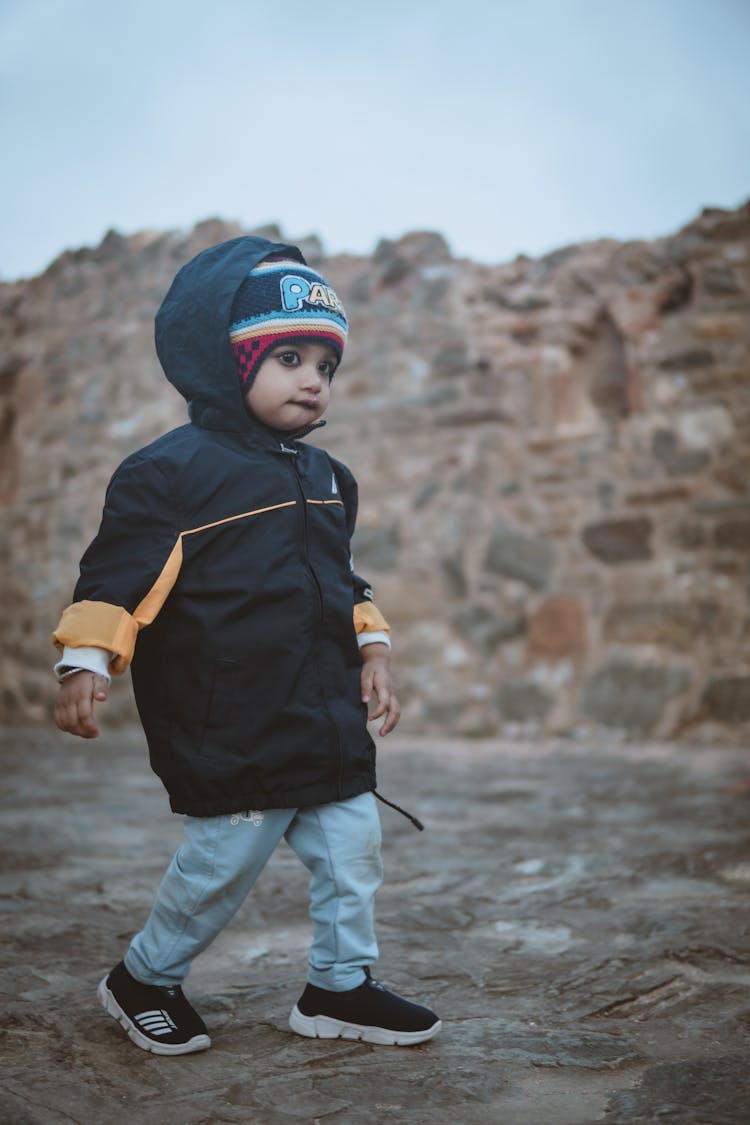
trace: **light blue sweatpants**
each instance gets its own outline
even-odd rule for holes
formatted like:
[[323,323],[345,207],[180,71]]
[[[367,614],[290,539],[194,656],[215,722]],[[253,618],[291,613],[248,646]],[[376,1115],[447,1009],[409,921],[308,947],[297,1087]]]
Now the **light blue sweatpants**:
[[337,992],[357,987],[365,978],[364,969],[377,959],[378,951],[373,927],[374,897],[382,881],[380,819],[372,792],[349,800],[302,809],[277,809],[207,818],[185,817],[186,841],[177,851],[164,876],[144,929],[135,936],[124,958],[128,971],[144,984],[173,985],[183,982],[195,957],[208,946],[239,909],[283,836],[310,872],[310,913],[313,929],[307,976],[309,983]]

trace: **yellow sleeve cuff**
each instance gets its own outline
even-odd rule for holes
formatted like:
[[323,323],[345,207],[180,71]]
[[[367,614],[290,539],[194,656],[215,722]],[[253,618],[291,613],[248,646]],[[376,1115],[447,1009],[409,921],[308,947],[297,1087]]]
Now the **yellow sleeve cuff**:
[[354,605],[353,615],[355,632],[358,636],[362,632],[385,632],[390,635],[390,627],[382,614],[372,602],[367,601]]
[[[52,635],[52,641],[60,653],[66,645],[72,647],[92,646],[105,649],[114,654],[109,668],[114,675],[121,675],[131,663],[139,628],[137,620],[122,607],[102,602],[82,601],[70,605],[63,613],[56,629]],[[355,605],[353,613],[355,633],[374,632],[384,632],[390,635],[390,627],[384,617],[373,603],[365,602]]]
[[59,623],[52,636],[52,641],[60,653],[66,645],[74,648],[91,646],[105,649],[114,654],[109,668],[113,674],[120,675],[127,669],[133,656],[138,630],[138,623],[124,608],[103,602],[81,601],[71,605],[64,610]]

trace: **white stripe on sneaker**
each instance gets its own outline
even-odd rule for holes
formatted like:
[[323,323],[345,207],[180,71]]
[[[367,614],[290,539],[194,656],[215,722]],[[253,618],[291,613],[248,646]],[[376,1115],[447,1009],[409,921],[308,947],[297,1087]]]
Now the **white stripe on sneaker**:
[[176,1025],[165,1010],[161,1009],[145,1011],[133,1017],[134,1022],[151,1035],[160,1036],[166,1035],[176,1030]]

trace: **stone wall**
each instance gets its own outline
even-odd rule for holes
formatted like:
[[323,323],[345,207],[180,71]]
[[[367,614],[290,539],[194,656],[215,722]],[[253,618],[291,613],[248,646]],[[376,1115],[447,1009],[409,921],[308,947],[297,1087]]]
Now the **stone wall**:
[[[351,344],[334,388],[329,424],[319,440],[357,471],[362,496],[355,553],[396,633],[395,658],[408,731],[472,735],[582,732],[599,724],[641,736],[716,738],[747,737],[750,722],[750,203],[734,212],[709,210],[676,235],[651,243],[596,242],[494,267],[454,259],[439,234],[419,232],[379,245],[372,257],[324,257],[315,237],[302,247],[342,294],[351,320]],[[212,220],[188,233],[108,235],[98,248],[65,253],[39,278],[0,287],[0,332],[2,336],[0,493],[3,509],[5,647],[2,708],[6,721],[44,721],[54,696],[47,634],[70,597],[78,556],[96,529],[105,483],[123,455],[184,420],[184,404],[161,376],[152,346],[153,314],[177,267],[198,250],[238,231]],[[113,719],[133,716],[128,691],[118,690],[109,706]]]

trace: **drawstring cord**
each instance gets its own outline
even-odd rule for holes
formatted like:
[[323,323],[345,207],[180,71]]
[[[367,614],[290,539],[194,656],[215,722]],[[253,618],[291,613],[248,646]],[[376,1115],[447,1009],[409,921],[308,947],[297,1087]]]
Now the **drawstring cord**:
[[398,805],[386,799],[375,790],[374,795],[379,801],[402,814],[406,818],[420,831],[424,831],[424,825],[420,820]]

